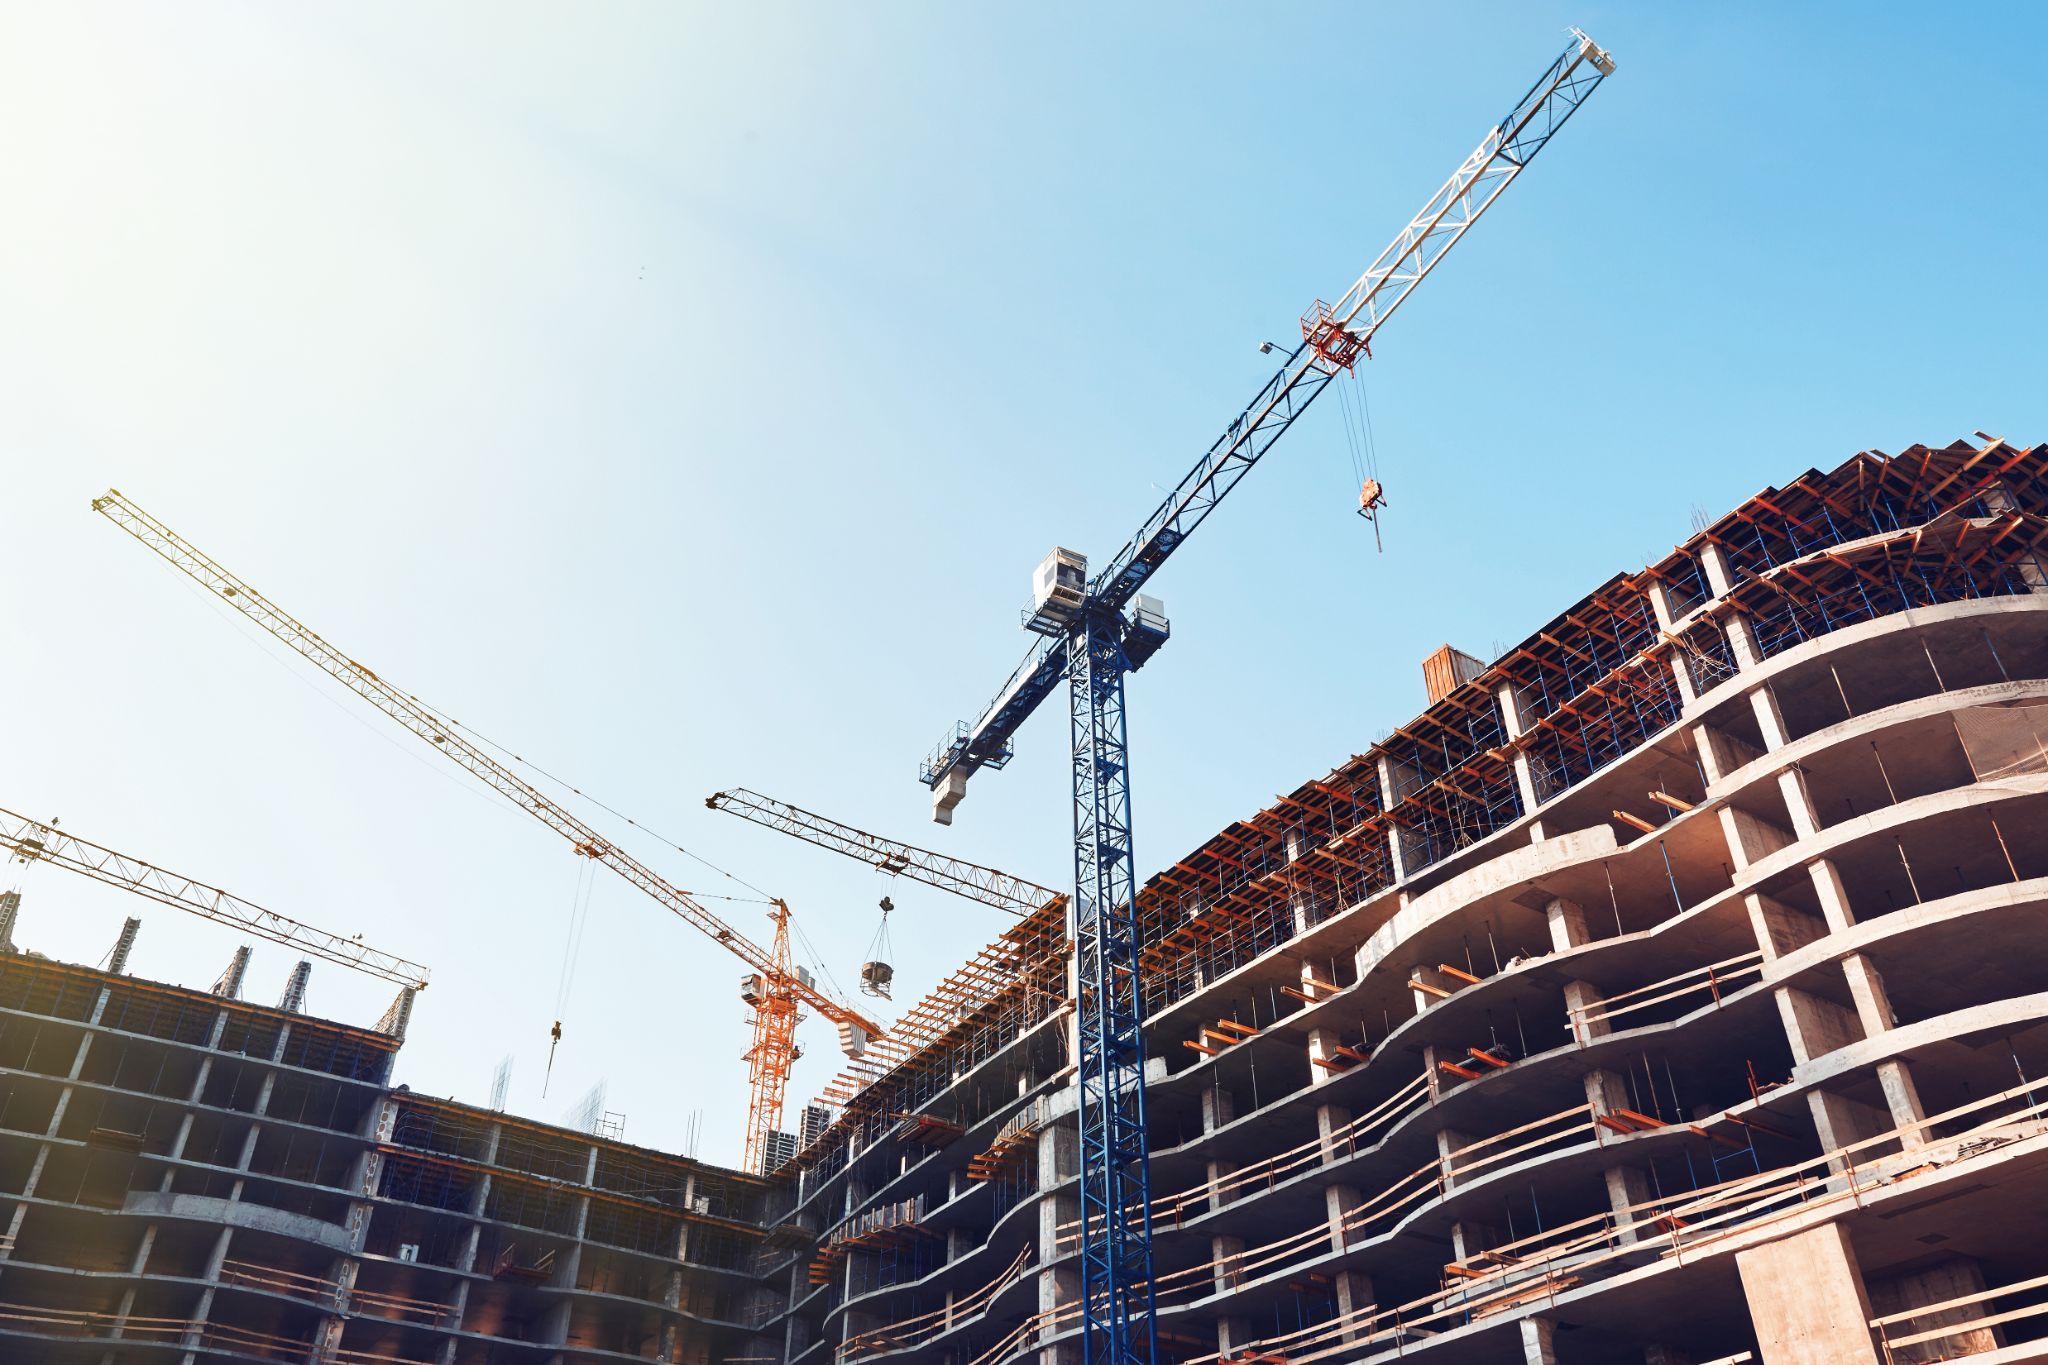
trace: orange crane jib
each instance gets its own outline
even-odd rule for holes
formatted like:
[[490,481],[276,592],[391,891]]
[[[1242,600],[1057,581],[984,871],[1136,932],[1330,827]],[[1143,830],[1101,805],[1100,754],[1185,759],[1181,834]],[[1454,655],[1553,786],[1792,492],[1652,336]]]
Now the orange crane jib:
[[858,1057],[884,1030],[856,1008],[819,988],[792,967],[786,906],[777,901],[771,915],[776,927],[773,946],[764,948],[738,932],[691,896],[604,838],[589,825],[465,738],[459,727],[343,653],[115,489],[92,502],[92,509],[483,783],[568,840],[575,852],[603,865],[751,967],[744,989],[753,1011],[753,1041],[744,1056],[749,1065],[750,1099],[743,1159],[747,1170],[761,1170],[771,1133],[779,1129],[789,1074],[797,1053],[793,1034],[802,1008],[808,1007],[838,1026],[846,1054]]

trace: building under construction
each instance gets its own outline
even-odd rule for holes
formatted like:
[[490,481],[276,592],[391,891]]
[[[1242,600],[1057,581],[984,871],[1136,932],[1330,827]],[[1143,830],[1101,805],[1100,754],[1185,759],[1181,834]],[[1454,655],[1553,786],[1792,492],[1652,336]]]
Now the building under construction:
[[[1424,713],[1150,877],[1135,900],[1141,935],[1155,1349],[1176,1365],[1322,1362],[2048,1361],[2048,958],[2031,948],[2048,922],[2048,449],[1987,440],[1852,459],[1758,494],[1645,569],[1613,577],[1490,663],[1447,651],[1429,661]],[[207,991],[136,981],[118,949],[106,970],[0,955],[0,1359],[30,1361],[542,1362],[644,1360],[730,1365],[1080,1361],[1080,1158],[1067,906],[1044,902],[908,1011],[773,1142],[767,1175],[743,1174],[396,1086],[410,993],[368,1028],[241,1000],[237,968]]]

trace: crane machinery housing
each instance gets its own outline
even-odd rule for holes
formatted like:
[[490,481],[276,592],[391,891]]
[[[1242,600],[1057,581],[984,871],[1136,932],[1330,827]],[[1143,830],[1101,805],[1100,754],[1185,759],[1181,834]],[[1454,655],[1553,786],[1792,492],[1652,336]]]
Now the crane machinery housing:
[[789,1073],[797,1055],[795,1032],[805,1007],[836,1024],[844,1053],[857,1058],[884,1029],[866,1015],[822,988],[791,960],[789,906],[772,902],[773,946],[762,947],[630,854],[470,740],[459,726],[350,658],[115,489],[92,501],[93,510],[503,797],[565,838],[576,854],[603,865],[743,962],[750,969],[742,979],[741,998],[750,1007],[752,1036],[747,1053],[750,1094],[743,1150],[744,1169],[758,1171],[768,1164],[773,1135],[779,1133]]
[[1168,639],[1170,625],[1158,600],[1139,591],[1337,375],[1367,356],[1377,331],[1615,68],[1610,55],[1575,28],[1570,43],[1370,266],[1331,305],[1318,298],[1300,318],[1300,343],[1137,532],[1091,577],[1085,555],[1057,547],[1038,568],[1022,624],[1041,638],[975,721],[957,726],[922,765],[919,778],[934,792],[934,819],[947,825],[974,771],[1007,763],[1017,730],[1063,678],[1070,684],[1074,893],[1070,914],[1078,997],[1081,1135],[1082,1315],[1088,1365],[1149,1365],[1156,1357],[1142,1026],[1124,677],[1142,667]]

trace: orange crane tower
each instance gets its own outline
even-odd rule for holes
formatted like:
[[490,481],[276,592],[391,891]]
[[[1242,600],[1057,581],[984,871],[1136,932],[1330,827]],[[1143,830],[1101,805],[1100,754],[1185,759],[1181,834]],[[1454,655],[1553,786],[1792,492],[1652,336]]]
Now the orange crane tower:
[[774,946],[762,948],[470,741],[458,726],[337,649],[115,489],[91,503],[95,511],[470,774],[569,841],[575,853],[600,863],[737,957],[751,969],[742,980],[742,998],[751,1009],[752,1039],[748,1052],[750,1097],[743,1154],[744,1169],[761,1172],[768,1155],[768,1135],[779,1130],[790,1071],[797,1054],[794,1033],[805,1006],[837,1024],[843,1052],[857,1059],[884,1030],[852,1006],[823,990],[791,962],[788,905],[773,901]]

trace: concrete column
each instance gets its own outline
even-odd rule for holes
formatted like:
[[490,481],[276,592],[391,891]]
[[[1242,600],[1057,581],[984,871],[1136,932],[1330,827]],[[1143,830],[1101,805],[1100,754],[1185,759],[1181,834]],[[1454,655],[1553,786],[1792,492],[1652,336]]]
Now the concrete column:
[[1875,1070],[1890,1113],[1891,1126],[1899,1131],[1900,1146],[1908,1148],[1924,1145],[1929,1137],[1924,1128],[1917,1126],[1923,1123],[1927,1116],[1908,1062],[1895,1058],[1878,1064]]
[[1489,1249],[1500,1245],[1506,1240],[1495,1227],[1462,1220],[1453,1223],[1451,1233],[1454,1262],[1467,1262]]
[[230,1227],[222,1227],[216,1237],[202,1277],[205,1283],[180,1343],[188,1353],[194,1352],[200,1347],[203,1330],[210,1317],[211,1306],[216,1294],[221,1271],[226,1259],[232,1231]]
[[1775,993],[1781,1019],[1796,1063],[1802,1064],[1863,1039],[1864,1034],[1855,1012],[1832,1001],[1795,988],[1781,987]]
[[1520,1337],[1525,1365],[1558,1365],[1558,1356],[1555,1344],[1555,1323],[1547,1317],[1533,1316],[1520,1321]]
[[1317,1126],[1323,1164],[1343,1159],[1353,1154],[1356,1149],[1356,1140],[1348,1131],[1355,1118],[1349,1109],[1339,1105],[1325,1104],[1317,1107]]
[[1351,1185],[1335,1184],[1325,1188],[1325,1213],[1331,1251],[1340,1253],[1347,1249],[1348,1235],[1345,1228],[1345,1221],[1349,1214],[1363,1202],[1359,1190]]
[[1218,1351],[1221,1356],[1227,1357],[1244,1352],[1254,1343],[1249,1318],[1239,1316],[1224,1316],[1218,1318],[1216,1323]]
[[1211,1133],[1235,1120],[1236,1112],[1233,1093],[1219,1084],[1213,1084],[1202,1092],[1201,1101],[1204,1134]]
[[1343,1042],[1340,1032],[1334,1027],[1323,1026],[1311,1029],[1308,1038],[1308,1052],[1310,1060],[1310,1087],[1328,1083],[1343,1072],[1343,1065],[1334,1067],[1322,1065],[1321,1062],[1343,1058],[1336,1049]]
[[1559,897],[1554,897],[1545,904],[1545,915],[1553,951],[1560,952],[1588,943],[1592,938],[1584,909],[1578,903]]
[[1449,1129],[1441,1129],[1435,1135],[1440,1175],[1444,1189],[1449,1190],[1456,1185],[1458,1179],[1452,1175],[1455,1155],[1470,1144],[1471,1140],[1466,1134]]
[[1621,1073],[1608,1069],[1597,1069],[1584,1074],[1582,1081],[1588,1103],[1599,1113],[1612,1113],[1620,1109],[1632,1107],[1627,1080]]
[[[1313,908],[1306,897],[1301,894],[1298,889],[1290,889],[1289,898],[1290,919],[1297,935],[1306,933],[1311,926],[1310,919]],[[1300,830],[1290,830],[1286,836],[1284,850],[1285,861],[1290,866],[1299,861],[1305,850],[1306,837]]]
[[[1910,1273],[1867,1279],[1867,1295],[1875,1316],[1885,1316],[1982,1293],[1988,1288],[1979,1264],[1971,1258],[1958,1256]],[[1914,1346],[1897,1347],[1890,1354],[1896,1365],[1916,1365],[1920,1362],[1968,1357],[2007,1346],[2002,1328],[1995,1326],[1956,1333]],[[1981,1303],[1927,1313],[1890,1329],[1901,1336],[1970,1322],[1994,1305]]]
[[1750,893],[1743,898],[1749,919],[1765,961],[1770,962],[1825,936],[1829,930],[1825,922],[1765,895]]
[[1842,957],[1841,965],[1859,1021],[1867,1038],[1895,1027],[1895,1016],[1879,970],[1866,954],[1852,953]]
[[141,926],[140,918],[130,917],[124,921],[123,929],[112,952],[107,970],[113,975],[123,975]]
[[1433,1045],[1425,1045],[1421,1050],[1421,1054],[1424,1071],[1425,1088],[1431,1104],[1435,1104],[1441,1096],[1443,1074],[1439,1068],[1436,1050]]
[[1794,840],[1791,832],[1754,814],[1731,806],[1723,805],[1716,810],[1734,868],[1740,871],[1790,845]]
[[1803,769],[1795,765],[1780,772],[1776,780],[1781,795],[1785,802],[1795,838],[1804,839],[1817,834],[1822,826],[1819,813],[1813,802]]
[[[1433,967],[1419,965],[1410,974],[1411,981],[1453,994],[1463,983],[1447,976]],[[1443,998],[1427,990],[1410,987],[1417,1014],[1421,1013]]]
[[[1830,1091],[1816,1089],[1808,1094],[1809,1107],[1819,1143],[1825,1151],[1835,1152],[1876,1137],[1892,1127],[1888,1113]],[[1874,1147],[1853,1154],[1847,1159],[1830,1159],[1830,1169],[1840,1172],[1853,1162],[1862,1163],[1877,1154]]]
[[1368,1330],[1363,1324],[1370,1319],[1377,1302],[1371,1278],[1363,1271],[1346,1269],[1335,1272],[1332,1278],[1338,1319],[1346,1324],[1340,1331],[1340,1341],[1351,1342],[1364,1337]]
[[1611,1024],[1602,1016],[1587,1017],[1583,1012],[1596,1007],[1602,998],[1591,984],[1581,980],[1565,982],[1563,996],[1573,1034],[1581,1045],[1611,1033]]
[[[1079,1266],[1071,1260],[1054,1264],[1063,1254],[1057,1234],[1061,1224],[1076,1222],[1081,1215],[1078,1193],[1069,1183],[1081,1167],[1079,1129],[1062,1123],[1046,1127],[1039,1135],[1037,1150],[1039,1190],[1048,1192],[1038,1205],[1039,1264],[1037,1306],[1040,1312],[1049,1315],[1079,1302],[1082,1288]],[[1059,1329],[1047,1322],[1039,1331],[1043,1345],[1039,1353],[1041,1365],[1076,1365],[1082,1355],[1079,1338],[1057,1343],[1045,1342]]]
[[1641,1215],[1625,1211],[1650,1201],[1654,1193],[1647,1175],[1642,1169],[1631,1166],[1615,1166],[1604,1171],[1604,1180],[1617,1230],[1617,1240],[1623,1244],[1633,1243],[1637,1238],[1635,1220]]
[[1727,759],[1724,755],[1715,730],[1708,725],[1699,724],[1691,727],[1691,734],[1695,750],[1705,781],[1709,783],[1717,782],[1739,765]]
[[[1204,1134],[1212,1133],[1234,1120],[1236,1113],[1233,1093],[1219,1085],[1212,1085],[1202,1093],[1202,1113]],[[1212,1158],[1206,1161],[1206,1177],[1212,1189],[1236,1173],[1238,1163]],[[1212,1210],[1223,1207],[1234,1194],[1227,1194],[1219,1191],[1211,1196],[1209,1203]]]
[[[1738,614],[1728,614],[1723,620],[1738,669],[1748,669],[1760,660],[1760,656],[1747,620]],[[1719,546],[1709,543],[1702,548],[1701,564],[1715,598],[1723,597],[1733,588],[1734,576]]]
[[[1495,698],[1502,717],[1504,733],[1510,741],[1517,740],[1527,732],[1512,685],[1503,683],[1495,690]],[[1533,771],[1526,753],[1517,750],[1512,761],[1524,813],[1533,812],[1540,802],[1533,781]]]
[[1856,921],[1845,886],[1833,861],[1822,857],[1808,864],[1808,872],[1818,898],[1824,919],[1830,932],[1839,932],[1852,926]]
[[1693,739],[1703,772],[1709,782],[1716,782],[1763,755],[1763,750],[1717,727],[1703,723],[1692,727]]
[[1220,1294],[1232,1293],[1242,1287],[1243,1274],[1240,1263],[1246,1249],[1246,1240],[1240,1235],[1215,1235],[1211,1239],[1212,1279],[1214,1292]]
[[[1377,760],[1377,771],[1383,810],[1392,810],[1397,803],[1397,765],[1382,753]],[[1393,877],[1396,883],[1405,880],[1408,874],[1403,845],[1404,831],[1396,824],[1388,823],[1388,844]]]
[[1869,1326],[1872,1311],[1852,1245],[1841,1223],[1833,1223],[1737,1253],[1736,1259],[1763,1365],[1878,1365],[1879,1359]]
[[1767,684],[1749,692],[1748,698],[1759,727],[1766,751],[1773,752],[1786,746],[1790,741],[1789,732],[1774,694]]

